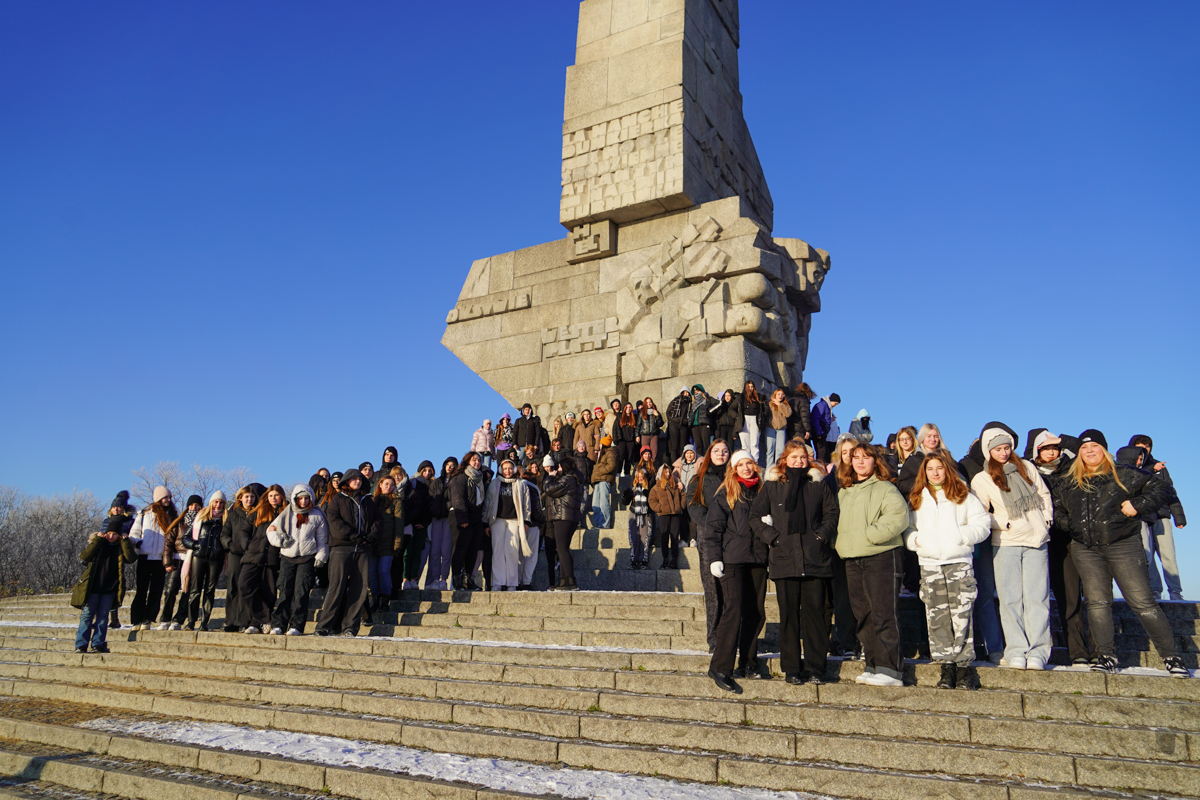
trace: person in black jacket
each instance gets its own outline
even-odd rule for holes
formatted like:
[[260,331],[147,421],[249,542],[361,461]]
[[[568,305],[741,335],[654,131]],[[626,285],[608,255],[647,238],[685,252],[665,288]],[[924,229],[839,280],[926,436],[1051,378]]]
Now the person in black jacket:
[[92,653],[109,653],[106,641],[110,610],[115,606],[123,591],[123,569],[126,563],[136,563],[138,554],[123,531],[124,521],[121,514],[109,517],[103,533],[93,533],[79,557],[86,565],[80,580],[72,592],[72,605],[82,610],[77,631],[75,653],[86,653],[90,641]]
[[731,452],[727,443],[719,439],[711,443],[695,475],[686,487],[685,498],[688,504],[688,514],[696,524],[697,543],[700,559],[701,580],[705,598],[707,640],[709,651],[713,652],[715,645],[715,631],[723,611],[724,606],[721,588],[710,568],[712,559],[704,544],[707,516],[713,505],[715,496],[723,482]]
[[[407,522],[404,537],[407,541],[402,554],[398,549],[393,565],[393,593],[398,590],[419,589],[419,578],[425,567],[428,551],[428,533],[433,520],[433,504],[431,490],[434,474],[432,463],[427,460],[421,463],[416,475],[408,481],[408,491],[404,495],[406,503],[405,518]],[[403,582],[397,579],[402,574]]]
[[285,491],[281,485],[271,485],[252,512],[253,528],[243,546],[238,591],[244,610],[244,619],[247,625],[243,633],[252,634],[270,631],[270,617],[275,605],[277,579],[280,562],[279,548],[271,545],[267,537],[267,528],[286,507]]
[[369,552],[379,532],[380,520],[373,501],[364,491],[365,479],[357,469],[350,469],[344,473],[338,494],[331,499],[326,513],[329,530],[329,585],[316,622],[316,633],[320,636],[341,635],[348,638],[357,635],[368,591]]
[[250,539],[254,529],[252,511],[261,495],[266,491],[265,485],[262,492],[256,492],[252,483],[237,490],[232,508],[225,512],[220,544],[226,554],[227,591],[225,601],[225,632],[240,632],[245,626],[245,609],[240,594],[240,582],[241,562],[245,546]]
[[740,394],[728,389],[722,393],[719,406],[711,411],[716,421],[716,438],[729,442],[734,447],[740,440],[738,426],[743,422],[742,411],[742,398]]
[[684,447],[688,444],[691,433],[690,422],[691,403],[692,393],[686,386],[681,389],[680,394],[671,400],[667,407],[666,413],[668,437],[667,445],[668,451],[668,463],[673,463],[681,457]]
[[[1171,520],[1173,516],[1175,528],[1182,529],[1186,526],[1186,516],[1165,463],[1158,460],[1152,454],[1153,440],[1146,434],[1135,434],[1130,440],[1129,445],[1146,451],[1142,467],[1159,475],[1171,489],[1168,503],[1157,511],[1155,518],[1148,523],[1149,529],[1144,539],[1152,590],[1156,599],[1161,599],[1164,580],[1171,601],[1183,601],[1183,597]],[[1156,553],[1163,571],[1161,579],[1155,560]]]
[[1055,508],[1072,537],[1070,552],[1080,576],[1087,601],[1088,621],[1095,644],[1096,657],[1092,665],[1093,671],[1115,673],[1118,666],[1115,658],[1112,607],[1112,584],[1115,579],[1128,606],[1138,617],[1171,675],[1182,678],[1190,675],[1179,656],[1168,620],[1152,597],[1142,543],[1140,515],[1155,511],[1167,501],[1166,487],[1153,474],[1128,465],[1117,465],[1107,450],[1106,439],[1100,431],[1091,428],[1079,435],[1080,451],[1066,476],[1058,481]]
[[200,511],[190,530],[183,532],[183,541],[191,556],[188,593],[186,630],[195,630],[198,620],[201,631],[207,631],[214,605],[216,589],[225,559],[225,550],[223,544],[223,529],[226,513],[226,497],[219,489],[210,496],[207,506]]
[[468,578],[468,570],[474,570],[478,552],[482,549],[484,534],[483,514],[485,482],[481,458],[478,453],[470,452],[465,454],[456,471],[448,480],[446,493],[448,498],[450,529],[454,539],[452,559],[453,588],[457,590],[479,591],[479,587],[474,582],[473,577]]
[[[715,644],[708,674],[720,688],[738,693],[742,690],[735,679],[741,677],[760,677],[757,650],[757,640],[765,622],[764,604],[768,569],[768,548],[751,528],[752,507],[760,486],[759,468],[746,450],[738,450],[730,459],[721,487],[716,493],[708,514],[703,538],[705,550],[711,555],[710,572],[720,582],[726,605],[715,632]],[[735,656],[739,667],[734,669]]]
[[514,426],[514,444],[518,458],[525,464],[525,447],[532,446],[540,451],[544,446],[543,441],[544,433],[542,424],[539,417],[533,414],[532,406],[526,402],[521,409],[521,414]]
[[[454,539],[450,528],[447,486],[449,478],[458,468],[458,460],[452,456],[444,460],[440,475],[429,482],[430,506],[431,521],[428,531],[429,542],[425,586],[426,590],[446,590],[451,572],[451,561]],[[424,461],[422,469],[429,463]]]
[[794,413],[788,418],[788,439],[797,438],[813,445],[813,423],[811,417],[811,402],[817,395],[807,383],[803,382],[796,386],[794,394],[790,401]]
[[[767,477],[751,508],[751,526],[755,533],[769,548],[769,576],[775,583],[780,614],[780,665],[788,684],[800,684],[807,680],[818,685],[825,682],[829,633],[825,613],[825,584],[833,575],[833,547],[837,535],[838,510],[837,499],[820,469],[810,467],[807,448],[800,440],[792,440],[785,445],[781,458],[768,472]],[[805,657],[801,668],[801,638]]]
[[[569,456],[565,456],[557,463],[546,465],[542,491],[545,515],[554,543],[554,549],[559,563],[558,580],[551,582],[552,589],[570,591],[578,588],[575,575],[570,545],[580,519],[584,490],[577,467]],[[548,571],[552,568],[549,562],[549,549],[547,549]]]
[[[574,448],[576,433],[576,415],[572,412],[568,412],[565,416],[565,422],[560,429],[556,440],[560,442],[562,451],[568,454],[572,452]],[[551,442],[551,451],[553,451],[553,442]]]
[[638,423],[637,416],[634,406],[630,403],[625,403],[613,427],[612,444],[617,456],[617,476],[624,474],[631,477],[638,459],[639,447]]

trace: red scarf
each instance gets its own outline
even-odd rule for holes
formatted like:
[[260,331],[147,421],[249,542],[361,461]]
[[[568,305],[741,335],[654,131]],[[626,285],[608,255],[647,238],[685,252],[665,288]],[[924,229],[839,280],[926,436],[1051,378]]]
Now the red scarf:
[[744,479],[740,476],[736,476],[739,483],[748,488],[752,488],[757,486],[760,481],[759,477],[756,475],[749,480]]

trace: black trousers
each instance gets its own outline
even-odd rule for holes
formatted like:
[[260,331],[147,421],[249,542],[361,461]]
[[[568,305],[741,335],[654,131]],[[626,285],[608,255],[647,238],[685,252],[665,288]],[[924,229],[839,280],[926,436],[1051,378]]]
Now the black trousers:
[[165,581],[165,568],[160,557],[139,555],[135,570],[136,590],[130,609],[130,625],[155,622],[158,614]]
[[686,536],[685,515],[658,515],[657,520],[660,539],[660,549],[664,563],[674,564],[678,561],[679,543],[681,536]]
[[692,439],[696,449],[697,458],[702,459],[706,452],[711,442],[711,428],[707,425],[698,425],[690,428]]
[[[207,560],[194,556],[189,573],[189,590],[187,600],[187,625],[194,626],[199,619],[202,627],[207,628],[211,617],[217,585],[225,562],[222,558]],[[176,621],[182,623],[177,613]]]
[[451,576],[459,576],[473,570],[477,553],[483,546],[483,539],[488,538],[484,535],[482,525],[478,523],[468,523],[465,527],[461,526],[452,532],[456,534],[451,557]]
[[733,427],[729,425],[720,425],[716,427],[716,438],[724,440],[729,446],[731,453],[740,449],[740,441],[737,436],[737,434]]
[[824,463],[828,464],[835,443],[827,441],[823,437],[819,440],[812,442],[818,460]]
[[294,628],[304,632],[309,609],[309,597],[314,585],[315,563],[313,556],[302,559],[295,560],[282,556],[278,582],[279,592],[278,599],[272,619],[273,626],[286,630]]
[[264,630],[270,625],[271,615],[275,603],[277,568],[263,564],[243,563],[240,568],[238,594],[244,613],[243,620],[247,626],[252,625]]
[[741,666],[748,671],[758,671],[757,641],[765,623],[765,612],[764,605],[768,570],[765,565],[726,564],[724,576],[720,580],[726,606],[715,632],[715,646],[710,664],[711,669],[727,675],[734,669],[736,656]]
[[349,546],[331,547],[329,562],[329,583],[322,608],[317,617],[316,629],[319,634],[334,635],[348,632],[357,635],[368,590],[368,556],[365,549]]
[[570,546],[578,523],[571,520],[557,520],[552,523],[552,539],[546,539],[546,550],[548,569],[553,566],[550,562],[552,546],[559,565],[558,574],[559,580],[575,578],[573,560]]
[[899,547],[885,552],[865,557],[845,559],[845,565],[850,601],[857,623],[857,635],[863,646],[864,663],[868,671],[881,673],[901,680],[903,676],[902,642],[898,614],[898,595],[903,574]]
[[179,598],[181,580],[182,562],[177,560],[172,563],[173,569],[165,572],[165,577],[162,608],[158,621],[163,623],[172,622],[176,612],[176,601],[179,599],[181,611],[186,605],[186,596]]
[[[780,667],[785,674],[806,673],[820,677],[825,677],[827,662],[827,649],[829,634],[825,611],[825,578],[783,578],[775,580],[780,617]],[[801,658],[801,642],[803,642],[803,670]]]
[[1080,577],[1069,551],[1071,535],[1054,530],[1051,534],[1048,548],[1050,584],[1056,602],[1060,625],[1065,634],[1069,657],[1073,660],[1090,658],[1092,649],[1087,631],[1086,614]]
[[667,449],[668,463],[672,464],[681,457],[684,449],[688,442],[691,430],[685,423],[670,420],[667,427]]
[[246,616],[239,588],[242,554],[227,553],[226,566],[227,591],[225,601],[225,621],[224,628],[228,631],[244,628],[247,624],[245,620]]
[[711,573],[710,566],[712,562],[702,542],[703,532],[700,525],[697,525],[697,542],[699,555],[701,579],[705,600],[705,605],[707,636],[708,647],[710,652],[715,652],[716,640],[716,630],[724,609],[724,601],[722,585]]
[[846,575],[845,562],[834,552],[832,558],[834,577],[827,582],[826,601],[827,615],[826,619],[827,625],[832,617],[830,648],[835,647],[841,651],[856,651],[858,643],[856,635],[857,622],[850,601]]

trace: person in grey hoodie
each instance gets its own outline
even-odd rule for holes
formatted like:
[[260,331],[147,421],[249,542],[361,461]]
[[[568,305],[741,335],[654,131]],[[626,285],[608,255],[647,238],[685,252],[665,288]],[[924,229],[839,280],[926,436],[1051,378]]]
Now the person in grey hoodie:
[[272,618],[272,634],[302,635],[308,615],[309,600],[316,567],[327,562],[329,557],[328,526],[323,512],[315,506],[313,489],[306,484],[299,484],[291,490],[289,504],[267,529],[267,537],[271,545],[280,548],[281,563],[278,586],[278,600]]

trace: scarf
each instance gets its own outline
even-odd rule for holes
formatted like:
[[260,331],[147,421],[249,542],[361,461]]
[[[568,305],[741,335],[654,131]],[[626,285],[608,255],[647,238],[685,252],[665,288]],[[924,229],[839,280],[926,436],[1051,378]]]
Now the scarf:
[[1062,454],[1051,462],[1037,462],[1036,466],[1040,473],[1044,475],[1051,475],[1056,473],[1063,458]]
[[1018,472],[1015,457],[1004,464],[1004,472],[1010,491],[1002,493],[1006,510],[1010,519],[1020,519],[1030,512],[1041,508],[1041,501],[1034,487],[1021,477]]
[[483,503],[483,474],[469,464],[465,466],[464,471],[467,477],[469,500],[474,506],[481,506]]
[[788,526],[787,533],[791,535],[800,535],[805,532],[807,520],[806,508],[802,491],[806,476],[807,470],[796,468],[787,467],[787,491],[785,501],[785,509],[788,513]]
[[519,550],[522,556],[527,558],[533,555],[533,551],[526,534],[526,522],[525,518],[529,511],[521,501],[520,492],[520,482],[524,480],[515,474],[508,478],[499,475],[499,480],[506,484],[512,484],[511,492],[514,505],[517,515],[517,521],[519,544]]

